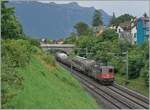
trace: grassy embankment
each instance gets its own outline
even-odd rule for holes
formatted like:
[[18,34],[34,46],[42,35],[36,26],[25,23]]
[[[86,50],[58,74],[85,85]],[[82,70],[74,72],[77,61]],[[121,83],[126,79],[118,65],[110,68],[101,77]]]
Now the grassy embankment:
[[129,82],[126,86],[125,83],[126,78],[127,77],[123,76],[116,74],[116,75],[115,79],[118,84],[125,86],[130,89],[138,92],[141,94],[146,95],[144,96],[149,96],[149,88],[145,85],[144,80],[145,82],[144,78],[140,77],[139,77],[136,79],[128,80]]
[[37,108],[64,108],[98,108],[98,107],[94,99],[87,93],[84,90],[80,85],[78,81],[71,76],[68,71],[67,71],[58,65],[54,66],[50,64],[45,62],[46,60],[47,59],[43,60],[43,55],[36,55],[32,56],[30,64],[24,68],[19,68],[18,71],[23,77],[24,78],[23,83],[23,89],[8,103],[9,107],[14,108],[28,108],[32,109]]

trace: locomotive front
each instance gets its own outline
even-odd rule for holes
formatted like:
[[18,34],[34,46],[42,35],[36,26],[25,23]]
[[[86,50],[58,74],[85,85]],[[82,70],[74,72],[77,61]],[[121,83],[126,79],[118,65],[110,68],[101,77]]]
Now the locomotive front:
[[100,66],[97,68],[97,72],[100,73],[96,75],[97,79],[99,79],[102,83],[107,84],[112,84],[114,81],[114,67],[112,66]]

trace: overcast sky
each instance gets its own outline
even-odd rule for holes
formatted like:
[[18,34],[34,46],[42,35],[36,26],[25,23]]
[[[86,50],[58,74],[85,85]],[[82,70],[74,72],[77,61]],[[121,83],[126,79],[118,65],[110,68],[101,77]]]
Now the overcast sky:
[[[150,1],[148,0],[143,1],[141,0],[142,1],[136,0],[138,1],[133,0],[129,1],[125,0],[127,1],[107,1],[109,0],[105,1],[89,1],[83,0],[81,1],[74,1],[77,2],[80,6],[87,7],[95,7],[97,9],[102,9],[108,13],[108,14],[112,15],[113,12],[115,12],[115,15],[118,16],[125,13],[128,13],[138,17],[142,16],[145,11],[149,16],[149,9]],[[72,2],[75,2],[73,1],[61,1],[63,0],[57,1],[45,0],[41,0],[39,1],[45,3],[54,2],[58,4],[64,4]]]

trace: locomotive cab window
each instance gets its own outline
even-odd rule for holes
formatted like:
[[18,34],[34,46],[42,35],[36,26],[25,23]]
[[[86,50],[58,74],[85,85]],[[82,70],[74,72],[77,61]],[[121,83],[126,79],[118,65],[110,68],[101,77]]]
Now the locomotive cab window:
[[110,70],[109,68],[109,72],[112,73],[113,71],[112,67]]
[[108,73],[108,68],[102,68],[102,73]]
[[97,74],[98,73],[101,73],[102,71],[102,69],[96,69]]

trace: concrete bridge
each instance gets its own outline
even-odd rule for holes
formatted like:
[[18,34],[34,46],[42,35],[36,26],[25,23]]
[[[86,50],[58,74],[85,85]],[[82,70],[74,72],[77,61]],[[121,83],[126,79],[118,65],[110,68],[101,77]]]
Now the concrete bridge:
[[42,49],[46,51],[49,50],[62,51],[68,54],[72,52],[75,47],[75,45],[73,44],[41,44],[41,47],[44,48]]

